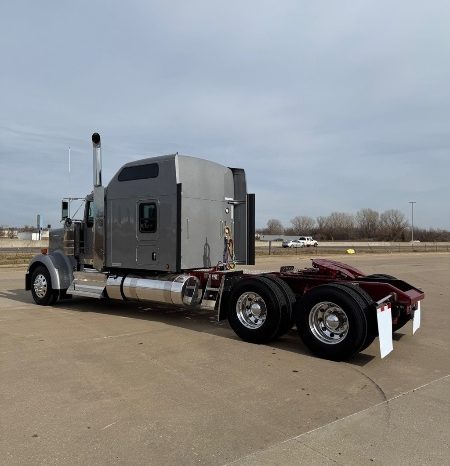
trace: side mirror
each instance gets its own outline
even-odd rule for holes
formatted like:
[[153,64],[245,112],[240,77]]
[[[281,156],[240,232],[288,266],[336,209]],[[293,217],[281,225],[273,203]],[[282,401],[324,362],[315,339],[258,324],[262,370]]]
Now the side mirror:
[[61,220],[64,220],[69,217],[69,202],[67,201],[62,201],[61,210]]

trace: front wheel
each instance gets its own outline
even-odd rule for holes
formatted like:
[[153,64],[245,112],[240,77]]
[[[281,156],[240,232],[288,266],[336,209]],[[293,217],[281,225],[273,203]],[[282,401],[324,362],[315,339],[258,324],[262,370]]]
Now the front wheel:
[[50,274],[47,268],[43,266],[39,266],[33,271],[31,279],[31,290],[32,296],[35,302],[39,305],[51,305],[55,304],[58,298],[58,291],[53,289],[51,283],[51,279]]
[[306,346],[314,353],[320,357],[332,360],[344,360],[351,357],[361,349],[368,338],[370,309],[366,302],[352,289],[333,284],[328,284],[315,287],[303,296],[296,307],[296,323],[299,334]]

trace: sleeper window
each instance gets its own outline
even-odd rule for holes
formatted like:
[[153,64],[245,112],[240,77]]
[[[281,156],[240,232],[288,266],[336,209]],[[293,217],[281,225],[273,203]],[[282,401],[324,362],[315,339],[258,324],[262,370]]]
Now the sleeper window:
[[155,203],[144,203],[139,205],[139,231],[143,233],[152,233],[156,232],[157,226],[157,208]]
[[150,163],[152,164],[137,165],[129,166],[122,169],[118,176],[118,181],[122,182],[127,181],[155,178],[159,176],[159,165],[156,163]]

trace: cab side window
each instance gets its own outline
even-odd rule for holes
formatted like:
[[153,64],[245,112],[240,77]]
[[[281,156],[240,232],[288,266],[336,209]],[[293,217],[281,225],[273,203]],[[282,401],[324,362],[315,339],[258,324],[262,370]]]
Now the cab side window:
[[152,233],[156,232],[157,228],[157,207],[155,203],[144,203],[139,205],[139,231],[143,233]]
[[89,227],[93,227],[94,223],[93,204],[93,202],[92,201],[88,201],[87,206],[86,213],[87,211],[87,219],[86,219],[88,228]]

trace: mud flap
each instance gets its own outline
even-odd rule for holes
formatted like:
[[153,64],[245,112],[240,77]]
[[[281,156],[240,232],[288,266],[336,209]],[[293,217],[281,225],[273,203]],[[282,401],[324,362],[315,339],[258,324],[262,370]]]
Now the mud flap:
[[413,319],[413,334],[420,328],[421,322],[421,303],[420,300],[417,304],[417,309],[415,309]]
[[381,358],[386,357],[393,349],[392,324],[392,320],[391,303],[381,303],[377,308],[377,319],[379,336],[380,354]]

